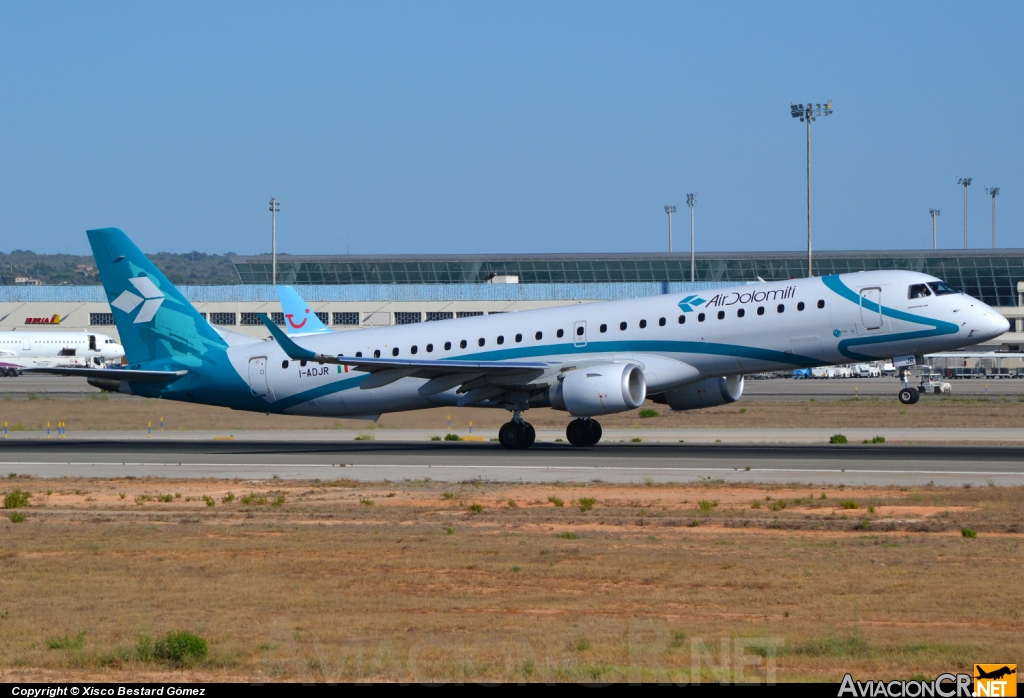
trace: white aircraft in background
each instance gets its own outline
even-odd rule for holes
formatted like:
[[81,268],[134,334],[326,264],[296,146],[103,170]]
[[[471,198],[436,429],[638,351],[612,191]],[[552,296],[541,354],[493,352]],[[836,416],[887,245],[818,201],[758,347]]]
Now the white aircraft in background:
[[45,367],[87,367],[119,360],[125,355],[124,348],[116,340],[103,334],[71,331],[15,331],[0,332],[0,376],[17,376],[22,369]]
[[[499,430],[499,440],[506,449],[529,448],[536,435],[521,413],[532,407],[551,407],[573,416],[565,433],[573,446],[592,446],[601,439],[601,427],[594,417],[638,408],[648,396],[679,411],[736,402],[742,395],[745,374],[894,358],[897,366],[913,366],[918,356],[978,344],[1008,332],[1009,322],[992,308],[932,276],[910,271],[873,271],[533,310],[423,323],[289,337],[265,316],[261,318],[274,339],[229,341],[215,330],[122,231],[111,228],[86,232],[129,362],[124,369],[39,368],[41,372],[88,376],[90,384],[120,392],[265,413],[337,417],[373,417],[382,413],[445,406],[482,406],[509,410],[513,418]],[[905,381],[898,397],[905,404],[916,403],[920,394]]]

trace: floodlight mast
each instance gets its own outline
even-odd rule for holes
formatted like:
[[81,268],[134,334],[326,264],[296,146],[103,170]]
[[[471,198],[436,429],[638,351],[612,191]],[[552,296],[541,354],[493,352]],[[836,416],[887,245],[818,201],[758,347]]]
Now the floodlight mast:
[[665,205],[664,208],[668,217],[668,248],[669,253],[673,253],[673,243],[672,220],[672,214],[677,211],[677,207],[673,205]]
[[695,271],[695,241],[694,218],[694,211],[697,201],[698,193],[687,193],[687,205],[690,210],[691,233],[690,238],[691,266],[691,282],[696,282]]
[[991,224],[992,248],[996,248],[996,196],[998,196],[1000,192],[1000,187],[990,187],[986,189],[986,193],[991,196],[992,200],[991,215]]
[[799,118],[801,122],[806,122],[807,132],[807,217],[808,239],[808,277],[813,277],[812,240],[812,208],[811,185],[811,124],[818,117],[827,116],[833,114],[832,99],[825,104],[796,104],[791,102],[791,117]]
[[964,249],[967,249],[968,245],[968,200],[967,196],[968,192],[968,188],[971,184],[973,178],[958,178],[958,184],[962,185],[964,189],[964,204],[963,213],[964,217],[963,221],[964,231]]
[[276,285],[276,214],[280,209],[280,202],[275,198],[270,199],[270,207],[269,209],[272,214],[272,285]]
[[939,209],[930,209],[929,212],[931,216],[932,220],[933,234],[933,250],[937,248],[937,218],[941,212]]

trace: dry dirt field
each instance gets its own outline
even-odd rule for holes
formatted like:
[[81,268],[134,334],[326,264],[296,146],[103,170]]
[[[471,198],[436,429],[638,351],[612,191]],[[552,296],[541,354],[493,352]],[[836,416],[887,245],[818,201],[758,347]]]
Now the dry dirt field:
[[[821,488],[733,485],[710,481],[687,485],[534,485],[415,482],[38,479],[14,476],[0,482],[4,494],[28,490],[28,507],[3,511],[0,528],[0,681],[99,680],[271,680],[598,681],[837,680],[848,670],[860,678],[909,678],[970,669],[970,664],[1024,656],[1024,546],[1024,488]],[[140,650],[140,639],[183,630],[202,636],[210,644],[207,658],[178,665],[153,660]]]
[[[68,432],[95,430],[144,430],[151,421],[155,428],[163,417],[166,430],[371,429],[437,429],[441,435],[449,430],[447,417],[451,415],[451,431],[465,434],[471,420],[475,428],[495,429],[509,419],[507,411],[481,408],[439,408],[406,413],[386,414],[376,424],[366,421],[257,414],[206,406],[138,398],[108,398],[104,394],[95,398],[73,399],[0,400],[0,422],[7,422],[13,430],[43,431],[49,421],[54,428],[58,421],[66,421]],[[667,407],[648,402],[642,409],[655,409],[660,416],[640,419],[638,410],[600,419],[605,428],[626,427],[784,428],[989,427],[1019,428],[1024,422],[1024,403],[1001,398],[931,397],[912,407],[902,406],[895,398],[879,399],[866,398],[835,401],[759,401],[686,412],[671,412]],[[564,428],[570,419],[565,413],[544,408],[528,411],[527,419],[538,428]]]

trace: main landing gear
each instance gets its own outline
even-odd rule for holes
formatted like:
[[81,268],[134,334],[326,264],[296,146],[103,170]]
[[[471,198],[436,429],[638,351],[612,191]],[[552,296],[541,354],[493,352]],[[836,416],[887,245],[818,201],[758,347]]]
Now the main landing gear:
[[602,429],[600,424],[595,420],[588,418],[577,418],[568,425],[566,431],[567,440],[574,446],[592,446],[597,444],[600,440],[602,436]]
[[907,405],[911,405],[917,403],[920,398],[919,391],[915,388],[910,386],[907,377],[906,369],[901,366],[899,376],[903,383],[903,387],[899,392],[898,396],[901,403]]
[[520,411],[516,410],[512,420],[501,427],[499,431],[499,441],[504,448],[511,450],[524,450],[533,445],[536,437],[536,433],[534,427],[528,423],[522,420]]

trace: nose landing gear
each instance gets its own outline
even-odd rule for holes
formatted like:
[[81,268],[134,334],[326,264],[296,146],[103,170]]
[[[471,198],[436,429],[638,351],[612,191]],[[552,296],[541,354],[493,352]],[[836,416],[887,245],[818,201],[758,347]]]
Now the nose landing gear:
[[915,388],[910,386],[907,377],[906,368],[901,367],[899,375],[904,387],[900,390],[898,395],[900,403],[907,405],[911,405],[917,403],[920,398],[919,391]]
[[597,444],[600,440],[602,436],[602,429],[600,424],[595,420],[588,418],[579,418],[572,421],[567,427],[566,432],[567,440],[574,446],[592,446]]

